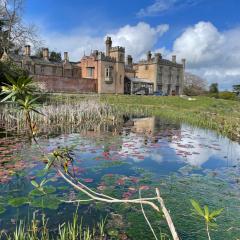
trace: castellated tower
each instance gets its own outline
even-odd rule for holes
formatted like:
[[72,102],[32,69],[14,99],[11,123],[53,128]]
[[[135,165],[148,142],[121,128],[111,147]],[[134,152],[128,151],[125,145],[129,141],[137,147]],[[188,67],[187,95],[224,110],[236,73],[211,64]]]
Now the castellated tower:
[[114,87],[115,89],[115,93],[120,93],[120,94],[124,93],[124,86],[125,66],[125,48],[118,46],[113,47],[112,45],[112,41],[111,37],[108,36],[106,39],[105,43],[106,45],[106,57],[110,57],[114,62],[113,75],[112,73]]
[[106,42],[105,40],[106,50],[106,56],[110,56],[110,51],[112,47],[112,42],[111,37],[107,37]]

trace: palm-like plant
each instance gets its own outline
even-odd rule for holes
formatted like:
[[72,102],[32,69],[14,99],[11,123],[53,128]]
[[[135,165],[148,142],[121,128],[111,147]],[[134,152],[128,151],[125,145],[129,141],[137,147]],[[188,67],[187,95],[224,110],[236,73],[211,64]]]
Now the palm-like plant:
[[20,76],[16,79],[15,79],[8,75],[5,75],[7,79],[9,82],[9,84],[4,84],[6,85],[2,86],[2,91],[1,95],[8,95],[0,102],[6,102],[4,101],[10,100],[13,102],[17,101],[16,100],[25,98],[28,95],[32,95],[35,89],[33,84],[33,80],[32,77]]
[[33,96],[35,88],[33,82],[33,78],[31,77],[21,76],[15,79],[8,75],[6,75],[7,80],[8,78],[9,84],[2,85],[2,91],[1,95],[7,95],[1,102],[11,101],[13,103],[17,104],[18,108],[19,109],[25,112],[26,120],[26,121],[33,137],[35,135],[36,131],[34,124],[32,122],[30,114],[33,111],[38,113],[41,114],[37,109],[38,105],[37,106],[37,101],[38,97]]
[[210,213],[208,206],[204,205],[203,209],[198,202],[192,199],[190,200],[193,207],[194,213],[195,213],[199,216],[203,218],[204,218],[206,227],[207,235],[208,235],[208,239],[211,240],[210,234],[209,227],[213,226],[213,227],[218,225],[215,222],[217,217],[221,214],[224,209],[223,208],[213,211]]

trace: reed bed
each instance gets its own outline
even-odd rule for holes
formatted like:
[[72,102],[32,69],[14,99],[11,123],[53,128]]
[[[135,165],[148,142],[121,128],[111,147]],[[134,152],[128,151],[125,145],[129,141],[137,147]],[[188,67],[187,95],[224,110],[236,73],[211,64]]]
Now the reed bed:
[[[74,128],[83,129],[94,129],[106,123],[113,125],[119,124],[122,120],[121,114],[116,110],[118,109],[106,103],[103,103],[97,100],[84,100],[79,102],[64,103],[60,103],[56,102],[54,104],[48,105],[44,104],[40,105],[38,109],[42,114],[40,114],[33,112],[31,114],[32,121],[37,127],[39,131],[45,131],[54,128],[65,128],[70,129]],[[27,127],[26,125],[24,112],[17,110],[13,105],[7,104],[1,105],[0,118],[0,126],[7,130],[15,130],[19,131],[23,130]]]
[[96,225],[91,227],[83,225],[83,221],[78,219],[78,215],[76,212],[73,216],[73,220],[69,222],[65,222],[58,226],[58,229],[54,231],[48,228],[48,221],[44,214],[40,220],[37,220],[34,215],[33,218],[28,224],[21,220],[17,223],[15,231],[11,233],[8,233],[0,229],[0,240],[71,240],[69,239],[76,240],[104,240],[108,239],[105,230],[106,219],[99,220]]

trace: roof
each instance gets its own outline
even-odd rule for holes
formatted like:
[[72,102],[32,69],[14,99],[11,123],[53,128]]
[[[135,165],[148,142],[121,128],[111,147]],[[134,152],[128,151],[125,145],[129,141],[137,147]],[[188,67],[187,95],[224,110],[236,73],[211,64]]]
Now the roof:
[[131,78],[127,78],[132,82],[136,83],[140,82],[143,83],[153,84],[153,82],[151,82],[147,79],[139,78],[135,78],[129,77]]
[[[8,56],[15,61],[19,61],[17,62],[24,60],[28,60],[34,62],[36,64],[47,65],[51,65],[62,66],[64,64],[64,60],[63,60],[59,62],[49,60],[47,61],[42,58],[40,58],[36,56],[30,56],[28,57],[24,55],[20,55],[12,53],[9,53]],[[80,62],[74,62],[71,61],[67,62],[71,65],[75,65],[79,63]]]

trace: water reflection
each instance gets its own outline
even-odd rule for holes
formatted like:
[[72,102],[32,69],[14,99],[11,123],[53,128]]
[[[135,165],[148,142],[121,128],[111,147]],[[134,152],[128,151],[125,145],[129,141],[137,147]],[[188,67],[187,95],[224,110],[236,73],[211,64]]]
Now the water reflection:
[[[160,179],[170,176],[174,173],[179,175],[191,173],[195,171],[203,175],[207,174],[206,170],[212,169],[221,171],[221,176],[225,181],[226,177],[225,169],[236,169],[240,159],[240,145],[218,135],[213,132],[191,127],[187,125],[168,122],[156,117],[149,117],[147,118],[130,118],[126,119],[124,126],[112,127],[104,127],[93,130],[85,130],[79,133],[72,129],[70,133],[57,133],[54,135],[42,136],[39,140],[42,147],[48,152],[62,146],[73,146],[75,155],[75,169],[78,178],[91,186],[93,186],[100,190],[104,188],[103,177],[112,175],[123,176],[139,181],[141,177],[135,169],[141,169],[152,174],[158,185]],[[26,144],[25,140],[16,138],[3,136],[0,140],[0,183],[0,204],[7,210],[0,217],[1,226],[7,229],[15,227],[11,225],[11,219],[18,219],[26,217],[26,212],[30,210],[30,214],[38,208],[39,204],[36,196],[30,196],[34,201],[33,203],[19,207],[16,216],[16,208],[9,206],[8,200],[17,197],[27,196],[34,189],[29,180],[34,179],[39,182],[42,180],[43,175],[39,174],[39,170],[43,169],[45,165],[41,162],[42,156],[35,144]],[[57,213],[59,217],[58,222],[52,221],[53,227],[64,219],[69,221],[69,215],[65,215],[66,208],[71,217],[75,206],[71,206],[72,212],[68,206],[62,204],[47,212],[49,216],[55,218]],[[64,185],[66,188],[66,183],[59,178],[53,170],[49,175],[52,181],[51,184],[56,189],[54,196],[62,195]],[[64,192],[65,196],[74,196],[74,193]],[[80,207],[83,211],[87,211],[88,205]],[[117,184],[118,190],[121,186],[121,181]],[[229,182],[234,182],[231,178]]]
[[154,161],[160,164],[173,161],[186,163],[194,166],[213,169],[216,168],[237,165],[240,159],[240,146],[239,144],[228,139],[228,138],[219,136],[214,132],[188,126],[184,124],[170,124],[155,117],[148,117],[150,118],[133,119],[134,123],[127,135],[123,133],[123,141],[121,154],[130,158],[135,162],[150,161],[148,160]]

